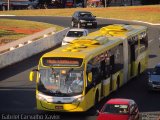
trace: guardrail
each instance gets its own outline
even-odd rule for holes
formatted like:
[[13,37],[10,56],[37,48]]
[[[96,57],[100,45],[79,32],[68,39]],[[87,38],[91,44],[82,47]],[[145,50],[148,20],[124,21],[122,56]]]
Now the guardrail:
[[55,46],[61,43],[64,35],[65,35],[69,28],[67,28],[61,31],[55,33],[55,28],[50,28],[45,30],[34,34],[20,39],[18,40],[5,45],[0,48],[0,69],[15,63],[23,60],[31,56],[46,50]]

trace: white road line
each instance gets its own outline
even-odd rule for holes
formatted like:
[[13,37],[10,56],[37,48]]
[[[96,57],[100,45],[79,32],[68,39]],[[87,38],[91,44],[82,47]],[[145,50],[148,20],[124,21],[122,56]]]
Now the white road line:
[[0,88],[0,91],[35,91],[35,88],[23,88],[21,89],[17,88]]
[[10,16],[17,16],[15,15],[0,15],[1,17]]

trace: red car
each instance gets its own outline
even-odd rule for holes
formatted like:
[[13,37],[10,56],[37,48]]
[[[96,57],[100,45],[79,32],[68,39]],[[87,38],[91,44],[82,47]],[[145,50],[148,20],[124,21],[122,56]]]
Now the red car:
[[98,112],[99,114],[97,120],[138,120],[139,118],[139,111],[137,106],[134,100],[128,99],[114,98],[116,99],[111,99],[105,103],[105,104],[102,108],[100,112]]

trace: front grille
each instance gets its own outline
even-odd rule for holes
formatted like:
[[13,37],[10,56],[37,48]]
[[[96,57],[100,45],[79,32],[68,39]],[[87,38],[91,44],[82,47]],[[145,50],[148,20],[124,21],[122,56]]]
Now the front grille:
[[153,84],[158,85],[160,85],[160,82],[158,81],[153,81]]

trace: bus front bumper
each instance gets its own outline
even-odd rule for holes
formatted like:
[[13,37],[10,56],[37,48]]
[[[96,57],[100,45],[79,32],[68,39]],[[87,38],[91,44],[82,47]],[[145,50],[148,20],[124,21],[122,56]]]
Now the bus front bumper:
[[69,103],[65,104],[67,103],[63,104],[59,104],[51,103],[44,101],[38,100],[37,98],[37,109],[40,110],[51,111],[66,112],[81,112],[86,111],[86,110],[79,106],[82,106],[83,103],[79,103],[81,102],[73,104],[71,103],[67,104]]

